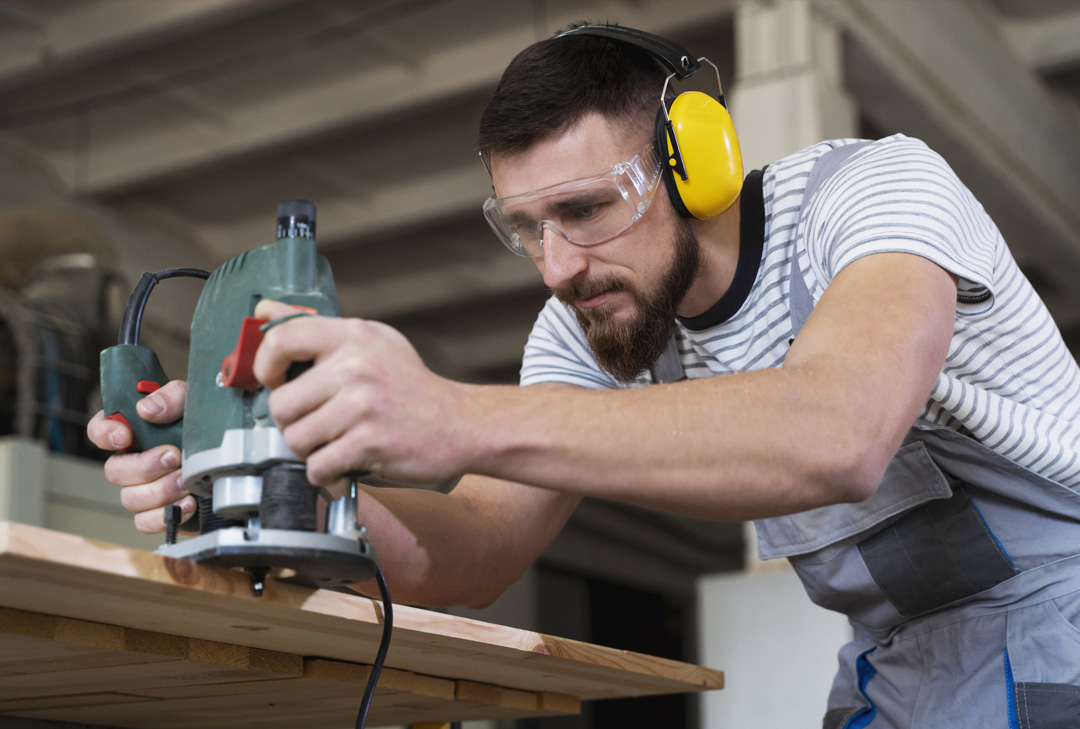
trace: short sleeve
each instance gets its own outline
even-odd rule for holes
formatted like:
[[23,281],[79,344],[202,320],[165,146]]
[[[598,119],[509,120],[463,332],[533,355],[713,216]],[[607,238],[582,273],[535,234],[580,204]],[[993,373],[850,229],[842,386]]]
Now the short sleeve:
[[903,252],[923,256],[959,277],[961,293],[972,299],[988,302],[993,292],[994,271],[1001,235],[983,208],[941,156],[916,139],[898,135],[878,141],[855,153],[816,192],[804,212],[805,246],[815,275],[827,283],[852,262],[867,255],[886,252]]

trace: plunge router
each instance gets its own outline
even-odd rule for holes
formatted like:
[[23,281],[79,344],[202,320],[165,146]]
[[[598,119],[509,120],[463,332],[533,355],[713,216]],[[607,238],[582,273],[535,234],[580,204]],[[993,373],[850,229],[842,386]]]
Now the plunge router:
[[[328,261],[315,250],[315,205],[295,198],[278,204],[276,242],[246,252],[224,263],[211,274],[195,269],[175,269],[142,276],[128,303],[117,344],[101,352],[102,397],[106,416],[127,423],[135,435],[132,450],[143,450],[168,442],[182,449],[183,486],[197,497],[199,535],[177,542],[174,537],[179,508],[172,507],[168,541],[157,553],[215,565],[244,568],[251,576],[253,592],[261,595],[267,574],[316,587],[337,588],[372,578],[377,570],[374,550],[357,522],[355,479],[344,497],[328,500],[324,530],[319,531],[317,509],[319,491],[308,482],[303,461],[290,450],[268,411],[269,390],[256,382],[252,369],[255,352],[267,329],[293,317],[268,322],[253,317],[256,304],[265,297],[294,306],[298,315],[340,316],[337,297]],[[154,352],[139,344],[139,328],[148,296],[159,280],[177,276],[207,277],[192,320],[185,415],[181,421],[164,427],[146,422],[135,413],[135,402],[168,380]],[[296,363],[289,369],[289,379],[299,376],[311,363]]]

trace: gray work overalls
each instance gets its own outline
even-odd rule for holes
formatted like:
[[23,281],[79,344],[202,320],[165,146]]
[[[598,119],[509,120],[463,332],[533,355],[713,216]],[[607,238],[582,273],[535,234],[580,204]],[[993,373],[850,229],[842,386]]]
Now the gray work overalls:
[[[1080,494],[1020,466],[954,430],[917,421],[891,463],[878,490],[866,502],[827,506],[792,515],[756,521],[761,558],[788,557],[814,603],[849,616],[856,638],[843,648],[822,729],[948,729],[1080,729]],[[793,333],[797,334],[814,306],[801,272],[793,265],[791,302]],[[804,203],[816,187],[860,145],[851,145],[828,152],[812,169]],[[652,372],[656,382],[671,382],[684,378],[674,341]]]

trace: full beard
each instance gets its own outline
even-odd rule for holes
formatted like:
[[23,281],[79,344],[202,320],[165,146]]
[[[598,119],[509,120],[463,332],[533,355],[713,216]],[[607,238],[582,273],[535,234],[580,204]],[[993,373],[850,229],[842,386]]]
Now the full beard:
[[[701,260],[701,249],[688,220],[678,219],[674,242],[675,254],[671,265],[652,292],[639,291],[623,278],[615,275],[584,281],[554,292],[556,297],[572,309],[600,366],[617,380],[624,383],[631,382],[654,365],[664,351],[674,332],[676,311],[697,276]],[[585,311],[578,309],[572,302],[613,291],[625,291],[631,296],[635,306],[635,314],[631,317],[615,317],[609,307],[601,306]]]

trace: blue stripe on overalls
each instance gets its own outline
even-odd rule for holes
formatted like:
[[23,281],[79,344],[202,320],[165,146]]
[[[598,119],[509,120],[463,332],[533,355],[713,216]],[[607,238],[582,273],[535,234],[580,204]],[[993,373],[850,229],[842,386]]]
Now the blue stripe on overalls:
[[1015,694],[1015,684],[1010,663],[1008,649],[1004,654],[1004,662],[1006,677],[1006,687],[1009,729],[1019,729],[1019,721],[1016,707]]
[[856,661],[856,669],[858,690],[867,703],[867,707],[860,710],[845,723],[844,729],[862,729],[870,724],[877,714],[876,706],[866,693],[868,682],[875,676],[876,672],[869,659],[869,654],[874,652],[877,648],[872,648],[860,654]]

